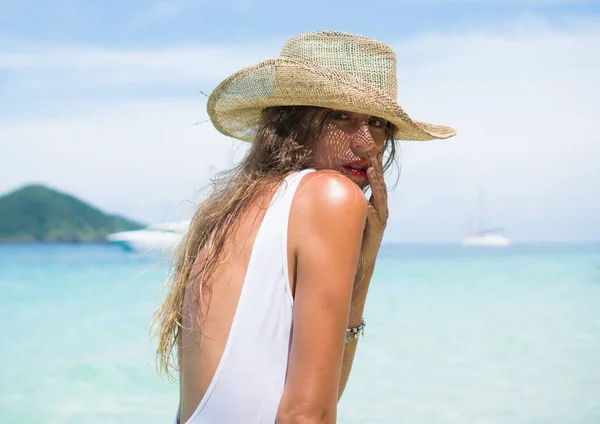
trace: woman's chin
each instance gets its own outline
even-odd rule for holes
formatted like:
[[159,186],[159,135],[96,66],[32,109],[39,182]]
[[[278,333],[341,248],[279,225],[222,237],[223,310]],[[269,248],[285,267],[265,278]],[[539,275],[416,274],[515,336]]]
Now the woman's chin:
[[354,175],[359,173],[358,172],[354,173],[350,172],[347,172],[346,169],[342,168],[341,173],[354,182],[362,189],[364,189],[368,184],[368,180],[366,177],[366,173],[365,176],[361,175]]
[[351,175],[343,174],[355,183],[362,189],[363,189],[368,186],[368,181],[363,178]]

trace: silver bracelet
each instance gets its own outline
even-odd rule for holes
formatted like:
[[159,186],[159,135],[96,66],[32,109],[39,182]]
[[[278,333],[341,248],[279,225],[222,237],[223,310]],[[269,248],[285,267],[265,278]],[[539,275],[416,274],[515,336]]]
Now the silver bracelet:
[[361,321],[360,325],[357,327],[350,328],[346,329],[346,334],[345,343],[350,343],[358,339],[359,336],[364,336],[364,331],[366,324],[364,318],[362,318]]

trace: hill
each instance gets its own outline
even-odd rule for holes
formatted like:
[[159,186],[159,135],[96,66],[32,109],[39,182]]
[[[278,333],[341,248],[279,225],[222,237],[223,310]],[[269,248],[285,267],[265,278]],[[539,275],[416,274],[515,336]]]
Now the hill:
[[55,242],[59,243],[80,242],[95,242],[104,241],[107,234],[114,232],[139,229],[144,225],[119,216],[106,214],[98,209],[70,195],[54,190],[42,185],[28,185],[0,197],[0,242]]

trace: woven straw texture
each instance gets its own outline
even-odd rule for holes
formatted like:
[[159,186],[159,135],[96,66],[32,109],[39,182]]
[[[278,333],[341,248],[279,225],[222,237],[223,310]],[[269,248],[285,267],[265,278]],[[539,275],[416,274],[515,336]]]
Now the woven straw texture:
[[209,97],[207,111],[216,129],[225,135],[252,142],[261,119],[261,112],[265,107],[301,105],[321,107],[366,114],[388,120],[398,128],[394,138],[398,140],[427,140],[448,138],[456,134],[451,127],[429,124],[412,120],[397,103],[396,56],[393,50],[384,43],[364,36],[334,31],[320,31],[299,35],[289,40],[284,47],[279,58],[271,59],[238,71],[219,84]]

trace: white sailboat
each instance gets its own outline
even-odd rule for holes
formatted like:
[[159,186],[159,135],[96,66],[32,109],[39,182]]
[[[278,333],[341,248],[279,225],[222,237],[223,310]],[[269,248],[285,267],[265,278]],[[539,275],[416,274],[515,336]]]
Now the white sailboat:
[[125,250],[140,253],[170,253],[174,251],[183,236],[189,227],[189,221],[171,222],[152,225],[140,230],[132,231],[128,231],[109,234],[106,238],[109,243],[117,245]]
[[509,246],[513,243],[510,238],[503,234],[504,230],[503,228],[496,228],[490,229],[485,227],[485,212],[484,195],[483,191],[480,191],[478,210],[478,230],[471,230],[466,236],[462,238],[461,243],[463,246],[472,247],[505,247]]
[[507,237],[501,234],[495,232],[499,230],[484,230],[476,231],[472,232],[465,237],[461,241],[462,246],[467,246],[490,247],[506,247],[511,245],[512,241]]

